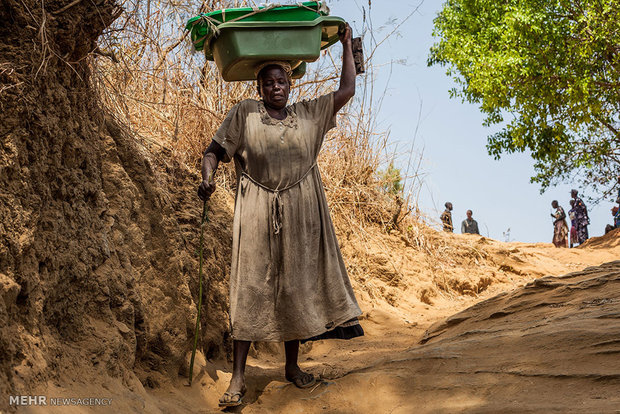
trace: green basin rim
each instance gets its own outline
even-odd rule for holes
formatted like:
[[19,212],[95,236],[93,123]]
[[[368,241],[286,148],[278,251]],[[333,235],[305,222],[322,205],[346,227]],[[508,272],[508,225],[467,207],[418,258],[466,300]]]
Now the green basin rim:
[[223,23],[218,26],[218,29],[231,28],[269,27],[273,27],[274,29],[290,27],[309,27],[324,23],[329,26],[338,25],[345,22],[345,19],[335,16],[322,16],[310,21],[275,21],[271,22],[261,21],[238,21],[230,23]]
[[[317,18],[328,16],[328,10],[323,9],[324,1],[309,1],[299,4],[282,5],[273,8],[259,7],[257,14],[257,9],[248,7],[217,10],[207,13],[203,13],[190,19],[184,27],[191,32],[191,39],[195,50],[199,51],[203,49],[205,40],[209,39],[213,34],[211,28],[212,24],[205,21],[207,17],[218,28],[223,24],[238,22],[243,22],[248,23],[257,21],[271,23],[298,21],[313,21]],[[222,21],[226,19],[230,21]]]
[[[233,8],[217,10],[203,14],[210,17],[223,13],[227,14],[231,14],[245,12],[251,13],[257,10],[250,7],[244,7],[240,8]],[[274,11],[288,10],[298,8],[304,10],[308,10],[296,4],[286,4],[273,8],[272,8],[264,13],[269,13],[269,11],[276,10]],[[319,13],[320,1],[308,1],[301,3],[302,5],[311,8],[316,8],[315,12]],[[267,8],[264,6],[259,6],[258,9],[261,10]]]
[[[242,29],[242,30],[256,28],[273,28],[273,30],[290,28],[311,27],[321,24],[323,26],[335,26],[346,23],[343,18],[335,16],[322,16],[312,21],[295,21],[273,22],[240,22],[224,23],[218,26],[219,30]],[[210,43],[217,40],[217,37],[210,35],[204,40],[205,48],[211,49]],[[323,45],[321,46],[321,50],[331,46],[337,42],[339,38],[336,36]],[[207,57],[211,56],[211,54],[207,52]]]
[[[241,8],[233,8],[216,10],[208,13],[202,13],[188,20],[185,28],[189,30],[194,26],[194,22],[198,21],[204,16],[212,17],[219,16],[223,14],[235,15],[240,18],[239,14],[246,12],[249,14],[254,13],[256,10],[250,7],[245,7]],[[263,13],[269,14],[273,11],[291,11],[298,8],[301,11],[310,11],[305,8],[301,7],[297,4],[291,4],[289,5],[283,5],[266,10]],[[302,5],[312,9],[315,8],[314,12],[321,15],[326,15],[320,11],[320,1],[309,1],[307,2],[303,2]],[[262,10],[266,8],[265,6],[259,6],[258,10]]]

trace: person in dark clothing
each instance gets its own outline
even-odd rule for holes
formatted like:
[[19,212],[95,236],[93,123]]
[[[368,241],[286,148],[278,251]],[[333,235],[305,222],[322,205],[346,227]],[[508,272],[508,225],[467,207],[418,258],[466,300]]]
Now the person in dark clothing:
[[579,244],[583,243],[589,238],[588,231],[588,226],[590,223],[586,206],[582,199],[578,197],[578,191],[574,189],[571,192],[571,197],[574,199],[575,203],[574,205],[577,236]]
[[612,214],[614,220],[613,225],[607,224],[605,230],[605,234],[606,234],[615,229],[620,228],[620,209],[618,206],[614,206],[611,210],[611,214]]
[[448,232],[453,232],[454,226],[453,228],[452,216],[451,212],[453,209],[452,203],[450,202],[446,202],[445,205],[445,211],[441,214],[440,218],[442,222],[443,226],[443,231]]
[[575,244],[579,243],[578,242],[576,219],[576,212],[574,208],[575,202],[574,198],[569,201],[571,208],[568,212],[568,213],[570,220],[571,225],[570,230],[570,248],[573,248]]

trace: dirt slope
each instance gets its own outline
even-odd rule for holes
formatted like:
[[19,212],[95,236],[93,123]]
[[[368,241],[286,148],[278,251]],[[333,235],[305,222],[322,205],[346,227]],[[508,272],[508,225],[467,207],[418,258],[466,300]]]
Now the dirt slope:
[[[496,272],[500,279],[491,284],[479,295],[460,295],[440,290],[432,305],[419,300],[419,280],[430,282],[432,275],[421,273],[402,276],[400,294],[372,298],[367,292],[380,291],[380,286],[359,290],[366,336],[352,341],[324,341],[305,348],[301,359],[303,367],[322,377],[322,383],[310,390],[298,390],[283,380],[283,356],[280,346],[258,346],[248,360],[246,405],[236,412],[253,413],[284,413],[329,412],[345,413],[436,412],[611,412],[618,403],[616,393],[620,372],[617,360],[617,338],[620,304],[620,262],[584,269],[620,257],[620,247],[609,248],[556,249],[550,244],[503,243],[485,239],[487,262],[479,272]],[[141,397],[144,404],[162,413],[190,413],[217,412],[217,399],[226,388],[230,375],[230,364],[222,360],[202,361],[196,366],[198,374],[192,388],[185,387],[186,379],[181,377]],[[467,250],[469,243],[481,243],[480,238],[438,234],[453,244],[454,249]],[[557,270],[559,275],[577,268],[583,269],[563,277],[549,276],[539,278],[541,271],[527,272],[537,268]],[[452,266],[453,278],[472,276],[470,267]],[[403,247],[402,240],[398,255],[417,254]],[[509,265],[514,266],[510,272],[499,271]]]
[[[163,157],[151,154],[101,110],[89,81],[91,68],[90,53],[95,50],[97,37],[119,12],[115,1],[82,2],[25,0],[0,2],[0,281],[0,403],[0,411],[8,409],[8,395],[34,393],[43,383],[71,385],[74,380],[100,388],[109,381],[130,392],[157,385],[162,378],[177,377],[194,332],[197,288],[197,233],[201,206],[194,195],[197,176]],[[226,280],[230,251],[230,198],[216,197],[211,204],[214,209],[207,231],[207,271],[211,274],[206,316],[202,321],[210,327],[203,339],[204,351],[210,357],[223,355],[226,343]]]
[[[559,277],[548,276],[483,301],[435,323],[425,331],[423,326],[432,318],[450,312],[450,305],[426,314],[427,318],[420,318],[421,325],[405,321],[397,309],[375,308],[365,320],[366,337],[356,342],[322,343],[314,346],[305,356],[304,366],[324,378],[320,384],[309,390],[299,390],[283,381],[281,371],[282,359],[266,355],[251,359],[248,374],[250,390],[246,398],[247,405],[237,413],[320,413],[329,412],[346,413],[559,412],[616,412],[620,404],[620,397],[617,392],[620,381],[620,260]],[[200,377],[200,384],[189,391],[179,385],[175,388],[153,392],[150,397],[160,401],[161,412],[211,412],[216,410],[216,401],[230,377],[224,366],[207,364]]]
[[[439,296],[433,305],[417,302],[415,295],[407,299],[405,292],[396,302],[410,306],[394,306],[383,300],[363,300],[365,337],[350,341],[322,341],[306,347],[300,359],[303,366],[323,379],[316,387],[306,390],[295,389],[282,378],[283,357],[280,345],[260,346],[252,350],[247,368],[248,389],[245,407],[232,411],[248,413],[297,413],[334,412],[338,413],[485,412],[614,412],[620,402],[616,391],[620,381],[618,334],[620,327],[620,260],[560,276],[532,277],[527,275],[511,276],[513,284],[499,283],[478,296]],[[79,379],[70,383],[50,383],[41,390],[49,395],[96,395],[114,398],[114,412],[185,413],[218,412],[217,401],[230,379],[230,364],[220,359],[205,360],[199,355],[193,387],[186,387],[186,377],[181,376],[162,382],[158,387],[129,389],[117,382],[101,378],[93,385]],[[542,263],[569,268],[620,255],[620,248],[560,250],[542,245],[512,243],[509,248],[533,255]],[[46,407],[33,413],[61,413],[66,411]],[[501,263],[502,254],[494,259]]]
[[612,248],[620,246],[620,229],[616,229],[603,236],[597,237],[593,237],[587,240],[580,248]]

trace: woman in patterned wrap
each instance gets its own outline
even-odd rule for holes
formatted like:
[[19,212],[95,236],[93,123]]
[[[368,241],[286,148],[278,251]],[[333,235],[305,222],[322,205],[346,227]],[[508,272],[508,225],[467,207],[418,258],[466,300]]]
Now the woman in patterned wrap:
[[575,218],[578,244],[582,245],[589,238],[588,227],[590,221],[586,205],[580,197],[578,197],[578,191],[574,188],[571,192],[571,196],[575,203],[574,204]]
[[233,373],[229,387],[220,400],[220,407],[239,406],[246,391],[244,373],[247,354],[252,341],[285,342],[285,378],[298,387],[305,388],[315,384],[315,376],[301,370],[297,362],[300,341],[334,338],[347,339],[364,335],[358,319],[361,312],[353,292],[339,248],[329,213],[322,182],[316,162],[326,132],[335,126],[335,115],[355,94],[355,70],[351,47],[351,28],[347,25],[340,38],[343,48],[343,63],[339,89],[316,99],[287,105],[291,82],[291,68],[286,62],[267,62],[257,68],[257,88],[261,100],[246,99],[232,108],[205,152],[202,163],[202,181],[198,192],[201,199],[207,200],[215,189],[213,174],[219,163],[234,160],[237,174],[237,188],[233,225],[233,246],[230,282],[230,321],[233,340]]
[[568,226],[566,220],[566,215],[563,209],[559,204],[557,200],[552,200],[552,207],[557,210],[550,216],[555,220],[553,221],[554,227],[553,244],[557,247],[568,247],[568,237],[569,231]]

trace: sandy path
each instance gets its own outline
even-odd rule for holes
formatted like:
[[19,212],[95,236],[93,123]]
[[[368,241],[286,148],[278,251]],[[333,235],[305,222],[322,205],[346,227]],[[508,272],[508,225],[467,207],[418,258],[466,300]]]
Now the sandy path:
[[[280,345],[261,344],[250,352],[247,370],[248,392],[244,399],[245,405],[230,411],[246,413],[356,413],[551,412],[601,412],[620,413],[620,305],[620,262],[583,271],[587,266],[597,266],[620,258],[620,243],[614,239],[585,249],[555,249],[547,244],[503,243],[485,240],[488,259],[479,266],[453,266],[448,269],[455,277],[469,278],[495,274],[494,282],[478,296],[440,294],[432,298],[432,304],[421,302],[416,285],[423,276],[404,272],[397,293],[389,302],[360,294],[365,336],[349,341],[323,341],[301,347],[300,366],[323,378],[314,388],[299,390],[283,379],[283,353]],[[198,355],[193,387],[186,387],[187,377],[179,374],[177,380],[145,388],[133,377],[108,381],[102,386],[75,379],[61,379],[58,385],[48,384],[47,394],[105,395],[114,398],[113,409],[99,408],[95,410],[64,407],[27,410],[33,413],[131,412],[140,413],[219,413],[217,402],[230,380],[230,364],[224,361],[206,362]],[[561,275],[577,271],[566,277],[541,277],[547,275]]]
[[[585,249],[560,250],[541,244],[510,243],[498,245],[501,251],[513,252],[505,257],[513,275],[508,282],[495,284],[479,297],[438,298],[432,306],[401,296],[398,307],[372,301],[363,303],[365,337],[349,341],[323,341],[308,347],[300,359],[303,368],[321,376],[322,381],[312,388],[300,391],[283,379],[283,356],[278,346],[262,346],[249,357],[247,373],[248,390],[244,406],[231,411],[247,413],[312,413],[316,412],[359,413],[463,412],[620,412],[620,334],[620,261],[563,277],[546,277],[529,284],[542,274],[560,274],[620,258],[620,247],[616,245]],[[156,389],[148,393],[162,412],[218,412],[217,400],[226,387],[229,377],[229,363],[206,364],[191,389],[183,385],[186,379],[180,378],[175,386]]]

